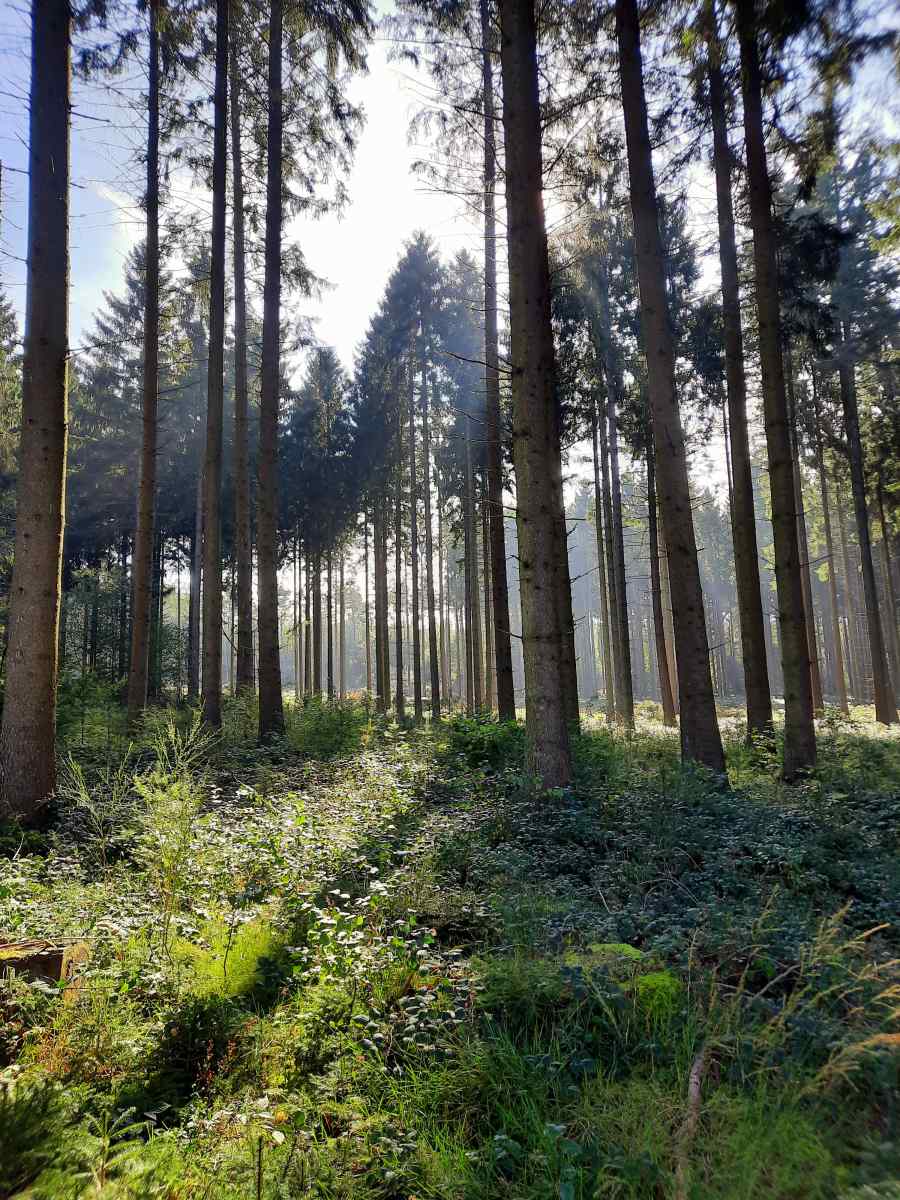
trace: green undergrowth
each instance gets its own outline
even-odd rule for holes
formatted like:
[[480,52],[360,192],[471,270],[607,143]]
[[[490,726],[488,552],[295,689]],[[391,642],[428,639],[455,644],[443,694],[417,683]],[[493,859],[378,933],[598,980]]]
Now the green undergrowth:
[[358,1197],[362,1200],[617,1200],[892,1197],[899,1179],[897,934],[900,743],[860,722],[825,721],[819,770],[798,788],[777,783],[771,746],[744,747],[737,725],[729,735],[730,789],[678,765],[676,740],[645,712],[630,740],[589,719],[575,745],[576,785],[543,795],[525,773],[522,728],[458,717],[430,730],[398,730],[357,704],[289,706],[286,737],[256,748],[252,702],[230,703],[222,738],[208,740],[185,713],[173,722],[155,716],[129,752],[76,751],[66,766],[53,826],[34,841],[9,832],[0,864],[0,931],[10,937],[84,937],[92,952],[74,989],[9,977],[0,990],[0,1197]]

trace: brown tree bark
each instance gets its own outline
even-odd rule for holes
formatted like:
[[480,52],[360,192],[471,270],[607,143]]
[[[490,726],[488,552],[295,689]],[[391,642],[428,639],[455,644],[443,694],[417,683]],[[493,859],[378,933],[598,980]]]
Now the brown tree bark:
[[134,726],[146,704],[148,690],[156,497],[159,340],[159,114],[160,55],[159,38],[160,0],[150,0],[148,120],[146,179],[146,221],[142,407],[142,434],[136,532],[132,566],[133,578],[132,592],[133,600],[132,636],[127,702],[128,727]]
[[855,516],[859,548],[872,670],[876,721],[888,725],[897,723],[898,715],[885,647],[874,570],[865,487],[864,463],[860,432],[854,368],[851,364],[842,363],[840,367],[840,386]]
[[423,484],[425,535],[425,584],[428,625],[431,715],[433,720],[441,720],[441,685],[438,649],[438,632],[435,613],[434,558],[431,494],[431,459],[428,384],[426,371],[427,363],[422,359],[421,395],[423,438]]
[[448,658],[449,630],[449,614],[445,615],[444,553],[442,505],[439,485],[438,490],[438,601],[440,617],[439,626],[441,694],[450,710],[450,688]]
[[415,361],[411,350],[408,363],[409,383],[408,402],[410,497],[411,604],[413,692],[414,719],[416,724],[421,724],[423,717],[421,646],[421,632],[419,582],[418,505],[418,490],[415,418]]
[[761,75],[757,39],[756,0],[735,0],[740,48],[745,138],[749,184],[764,415],[770,481],[785,709],[783,775],[789,781],[815,765],[816,747],[810,674],[809,648],[804,607],[786,393],[781,351],[780,309],[771,187],[764,136]]
[[216,0],[216,32],[212,196],[212,230],[210,270],[209,353],[207,384],[207,412],[204,472],[204,513],[203,569],[207,584],[203,594],[203,721],[213,729],[221,727],[223,622],[221,509],[224,385],[226,209],[226,166],[228,119],[227,91],[229,28],[229,0]]
[[243,170],[240,120],[241,106],[241,84],[237,44],[231,40],[230,109],[232,159],[232,198],[234,289],[234,371],[234,483],[235,551],[237,582],[237,637],[236,692],[255,690],[255,677],[253,646],[251,516],[249,448],[249,381],[247,335],[246,263]]
[[561,460],[555,390],[555,357],[550,314],[550,283],[546,230],[542,194],[541,124],[538,85],[534,0],[500,0],[501,58],[504,97],[503,118],[505,137],[513,420],[513,454],[517,491],[517,518],[529,767],[548,788],[570,784],[571,760],[567,720],[562,637],[558,600],[559,572],[567,561],[566,547],[558,545],[564,518]]
[[792,356],[789,348],[785,345],[783,355],[785,370],[792,453],[792,468],[795,504],[797,515],[797,533],[801,564],[801,578],[808,642],[811,690],[814,714],[823,715],[824,709],[809,560],[809,548],[800,467],[800,452]]
[[681,714],[680,726],[682,758],[701,763],[715,772],[724,773],[725,761],[718,727],[710,670],[707,635],[691,507],[686,456],[674,380],[674,348],[669,320],[662,241],[660,235],[643,78],[637,0],[616,0],[616,22],[625,123],[644,346],[648,367],[648,388],[661,512],[675,603],[673,607]]
[[593,468],[594,478],[595,526],[596,534],[598,573],[598,589],[600,601],[600,617],[602,648],[603,675],[608,720],[612,720],[614,716],[614,692],[609,605],[603,523],[603,496],[600,479],[600,468],[598,448],[598,429],[597,404],[595,399],[591,409]]
[[667,654],[661,588],[657,519],[657,503],[653,447],[648,447],[647,462],[648,523],[651,578],[651,596],[657,667],[664,726],[671,727],[676,726],[676,715]]
[[196,491],[194,529],[191,540],[190,581],[188,627],[188,672],[187,699],[188,703],[195,703],[199,699],[200,685],[200,648],[202,577],[203,505],[203,471],[202,466],[198,476]]
[[25,338],[15,550],[9,601],[5,696],[0,737],[0,789],[4,814],[30,824],[41,820],[43,803],[56,789],[55,725],[67,441],[70,129],[71,77],[71,10],[66,0],[33,0],[30,102],[28,249]]
[[331,703],[335,698],[334,653],[334,616],[333,593],[333,566],[332,553],[330,549],[326,552],[326,620],[325,624],[326,632],[326,678],[327,698]]
[[477,526],[475,518],[475,489],[471,442],[471,422],[467,417],[466,426],[466,472],[465,517],[467,557],[466,565],[467,619],[467,630],[470,634],[470,648],[469,653],[473,708],[476,713],[483,710],[482,636],[478,575],[478,547]]
[[341,703],[345,700],[346,688],[346,649],[345,626],[346,622],[345,599],[345,568],[343,551],[339,556],[339,607],[338,630],[338,698]]
[[265,255],[259,432],[257,539],[258,603],[259,736],[261,740],[284,732],[284,721],[279,647],[277,561],[277,521],[278,419],[280,384],[280,326],[283,126],[282,95],[283,0],[272,0],[269,17],[267,172]]
[[740,310],[739,279],[731,178],[732,151],[729,145],[720,45],[712,2],[707,7],[709,103],[713,134],[719,244],[732,491],[731,498],[732,531],[744,677],[748,738],[771,735],[773,726],[759,570],[750,450],[747,426],[745,369]]
[[369,552],[369,528],[368,509],[363,513],[364,519],[364,597],[365,608],[364,617],[365,641],[366,679],[366,689],[367,703],[372,694],[372,652],[370,606],[370,575]]
[[493,41],[488,0],[480,0],[482,43],[482,85],[484,102],[484,219],[485,267],[484,287],[485,325],[486,450],[489,515],[489,546],[493,615],[494,652],[498,714],[501,721],[514,720],[516,716],[513,678],[502,483],[501,420],[497,311],[497,280],[495,199],[496,177],[496,149],[492,46]]
[[815,443],[817,467],[819,476],[829,576],[829,591],[835,680],[839,706],[845,715],[849,715],[849,708],[845,677],[836,578],[836,561],[834,549],[827,479],[820,425],[820,418],[815,371],[812,378],[815,425]]
[[397,446],[397,465],[394,518],[395,585],[395,710],[397,721],[402,724],[406,719],[404,687],[403,636],[403,599],[402,506],[402,414],[398,409]]
[[857,702],[862,702],[866,699],[867,689],[866,672],[859,631],[859,606],[855,565],[851,556],[847,535],[847,518],[843,502],[842,482],[835,479],[835,496],[844,580],[843,592],[846,630],[847,662],[851,693]]
[[882,466],[879,464],[876,489],[881,538],[885,591],[887,602],[887,611],[885,615],[886,635],[890,652],[893,680],[900,680],[900,641],[897,629],[897,600],[890,546],[890,529],[887,520],[884,499],[884,482]]
[[481,486],[481,527],[483,558],[482,582],[483,586],[484,636],[485,687],[485,710],[489,713],[493,712],[495,705],[495,687],[496,677],[493,654],[494,646],[491,603],[492,598],[489,517],[489,507],[487,497],[486,479]]

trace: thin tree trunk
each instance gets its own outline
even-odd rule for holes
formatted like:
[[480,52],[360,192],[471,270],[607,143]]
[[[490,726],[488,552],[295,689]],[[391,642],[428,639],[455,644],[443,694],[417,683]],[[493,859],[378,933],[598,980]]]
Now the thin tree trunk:
[[448,661],[449,617],[445,620],[444,554],[443,539],[443,520],[441,499],[439,487],[438,500],[438,570],[439,592],[438,601],[440,618],[439,629],[440,651],[440,670],[441,694],[447,701],[448,712],[450,707],[450,687]]
[[279,648],[277,562],[277,520],[278,422],[280,379],[280,315],[282,204],[282,60],[283,23],[282,0],[272,0],[269,16],[267,175],[265,254],[259,431],[259,460],[257,533],[259,662],[259,739],[284,732],[284,722]]
[[667,655],[661,589],[657,518],[657,506],[654,457],[653,450],[649,446],[647,458],[648,524],[651,579],[651,595],[657,666],[664,725],[670,727],[676,726],[676,716]]
[[312,607],[313,603],[312,564],[312,557],[307,545],[305,553],[305,574],[306,584],[304,597],[305,613],[304,646],[304,697],[310,697],[313,692],[313,668],[314,664]]
[[592,442],[594,481],[595,520],[598,572],[598,589],[600,601],[600,622],[602,639],[603,673],[607,714],[610,721],[614,714],[614,692],[611,641],[609,602],[604,544],[603,515],[603,496],[600,479],[600,467],[598,447],[598,430],[597,403],[596,397],[591,406]]
[[127,669],[128,639],[128,562],[129,540],[127,534],[123,534],[120,543],[119,557],[121,574],[119,604],[117,679],[121,680],[125,677]]
[[333,568],[332,553],[330,548],[326,555],[326,670],[327,698],[331,703],[335,698],[334,653],[334,616],[333,593]]
[[834,664],[834,673],[839,705],[844,715],[849,715],[849,709],[844,670],[836,579],[836,562],[834,550],[827,480],[824,463],[824,457],[820,425],[820,417],[815,372],[812,379],[815,414],[816,459],[819,476],[829,577],[829,588]]
[[617,716],[628,730],[634,727],[633,693],[628,598],[625,567],[624,536],[618,440],[616,394],[618,386],[617,380],[607,390],[608,439],[608,456],[610,468],[611,514],[611,532],[613,552],[613,578],[616,595],[616,613],[618,617],[617,644],[619,648],[616,686]]
[[365,611],[364,615],[365,629],[366,686],[367,701],[372,694],[372,653],[370,615],[370,582],[369,559],[369,533],[368,510],[364,514],[364,564],[365,586]]
[[681,710],[681,745],[683,758],[700,762],[716,772],[725,772],[724,754],[717,723],[708,654],[708,645],[693,523],[684,443],[674,381],[674,352],[667,304],[663,249],[660,235],[643,80],[637,0],[616,0],[616,20],[630,178],[631,204],[635,230],[635,253],[639,278],[643,336],[648,365],[648,386],[662,518],[677,602],[674,616]]
[[792,469],[795,504],[797,515],[797,533],[801,564],[801,579],[808,640],[811,690],[814,714],[821,716],[824,712],[810,569],[809,564],[809,550],[799,457],[800,453],[792,356],[789,348],[785,345],[783,353],[787,358],[785,371],[792,452]]
[[862,702],[866,696],[865,668],[860,643],[858,621],[859,606],[856,586],[855,569],[850,553],[847,536],[847,518],[844,508],[840,483],[836,481],[835,494],[844,578],[845,617],[847,632],[847,660],[851,691],[857,702]]
[[434,553],[432,523],[431,488],[431,458],[429,406],[426,365],[423,360],[421,397],[423,432],[423,486],[425,533],[425,586],[428,624],[430,686],[430,703],[432,720],[441,720],[441,681],[438,648],[438,633],[435,610],[434,565],[433,561]]
[[467,419],[466,426],[466,510],[465,519],[468,533],[467,590],[469,601],[469,622],[471,626],[471,654],[474,712],[480,712],[483,706],[482,635],[479,591],[478,584],[478,542],[475,515],[475,490],[471,443],[471,421]]
[[251,520],[249,448],[249,397],[246,282],[245,275],[245,231],[243,169],[240,120],[241,106],[241,84],[237,42],[232,40],[231,48],[230,107],[232,156],[234,303],[234,476],[235,549],[237,580],[237,691],[253,691],[255,687],[253,644]]
[[207,392],[206,446],[204,472],[204,512],[203,569],[207,584],[203,594],[204,615],[203,720],[211,728],[221,727],[223,606],[222,602],[221,501],[224,388],[226,206],[226,165],[228,120],[227,89],[229,26],[229,0],[216,0],[216,34],[212,198],[213,205],[210,268],[209,353]]
[[300,597],[300,538],[294,529],[294,586],[292,590],[292,596],[294,603],[294,703],[300,703],[300,682],[302,651],[302,627],[300,617],[301,610]]
[[860,433],[854,367],[843,362],[840,367],[840,385],[858,541],[871,657],[876,720],[888,726],[898,722],[898,714],[885,649],[875,577],[865,490],[864,464]]
[[148,688],[153,561],[155,531],[159,334],[159,99],[160,65],[159,36],[160,0],[150,0],[148,119],[146,186],[145,300],[144,304],[142,412],[142,436],[136,531],[133,558],[133,602],[132,639],[127,704],[128,725],[133,728],[146,704]]
[[200,681],[200,647],[203,516],[202,498],[203,492],[203,472],[202,467],[198,477],[196,492],[194,531],[191,542],[190,586],[188,625],[188,676],[187,697],[188,703],[196,703],[199,697]]
[[890,533],[885,511],[883,473],[880,465],[877,480],[877,500],[882,539],[882,553],[886,595],[888,611],[886,617],[888,643],[891,653],[891,659],[894,679],[900,680],[900,643],[897,630],[897,600],[890,549]]
[[414,360],[411,352],[408,366],[409,376],[408,414],[409,432],[410,508],[411,592],[412,654],[414,719],[417,725],[422,723],[423,715],[420,602],[419,587],[418,506],[418,487],[416,453]]
[[486,453],[489,514],[490,521],[489,544],[493,612],[494,653],[498,712],[500,721],[515,720],[515,713],[502,488],[501,419],[497,311],[496,221],[495,214],[496,152],[491,26],[488,0],[479,0],[482,36],[482,83],[484,110],[484,221],[485,263],[484,289],[485,323]]
[[395,551],[395,656],[396,660],[395,699],[395,711],[398,722],[402,724],[405,720],[404,676],[403,649],[403,565],[402,542],[402,440],[401,435],[402,417],[398,412],[398,421],[397,472],[394,521]]
[[345,577],[344,556],[342,552],[339,557],[339,611],[338,634],[338,697],[341,702],[345,701],[346,683],[346,658],[345,635]]
[[322,571],[321,554],[318,550],[315,555],[314,564],[313,604],[313,693],[317,698],[321,698],[323,687],[322,658],[323,632],[322,590],[321,581]]
[[746,410],[746,385],[740,309],[739,280],[731,179],[732,152],[728,142],[725,90],[721,66],[721,50],[712,2],[707,7],[709,101],[713,133],[723,317],[732,490],[731,495],[732,535],[740,626],[748,737],[771,735],[773,724],[760,584],[751,463]]
[[621,619],[619,613],[619,599],[616,585],[615,552],[613,534],[613,514],[611,494],[607,429],[607,407],[605,403],[599,406],[597,417],[600,445],[600,459],[603,500],[603,523],[606,575],[608,583],[608,593],[610,628],[610,646],[613,668],[608,682],[607,715],[610,722],[616,721],[619,710],[619,698],[618,693],[621,670],[619,659],[621,652]]
[[803,600],[787,404],[780,340],[780,310],[771,190],[764,137],[761,74],[757,47],[756,0],[735,0],[740,47],[745,137],[749,184],[764,415],[769,468],[785,707],[783,775],[789,781],[815,765],[816,747],[807,632]]
[[493,640],[491,602],[492,591],[491,586],[491,575],[489,524],[489,510],[485,485],[482,490],[481,517],[482,533],[483,567],[482,579],[483,583],[485,687],[485,708],[488,713],[493,712],[495,700],[495,674],[493,656]]

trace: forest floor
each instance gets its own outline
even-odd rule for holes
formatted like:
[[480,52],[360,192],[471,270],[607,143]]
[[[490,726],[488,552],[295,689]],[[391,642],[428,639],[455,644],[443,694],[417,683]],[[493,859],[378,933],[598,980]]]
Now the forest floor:
[[571,790],[539,794],[524,773],[522,729],[460,718],[420,731],[370,721],[362,705],[290,711],[287,738],[263,751],[254,745],[251,707],[231,702],[220,742],[155,714],[139,744],[126,753],[103,715],[73,737],[53,826],[41,835],[6,828],[0,841],[0,940],[84,941],[87,951],[68,987],[8,972],[0,988],[0,1197],[352,1197],[364,1200],[525,1200],[900,1197],[900,973],[900,738],[868,724],[864,713],[820,723],[821,759],[815,776],[790,789],[777,782],[775,750],[743,746],[737,713],[727,723],[730,788],[678,767],[676,739],[645,712],[632,739],[606,731],[595,716],[575,743],[576,781]]

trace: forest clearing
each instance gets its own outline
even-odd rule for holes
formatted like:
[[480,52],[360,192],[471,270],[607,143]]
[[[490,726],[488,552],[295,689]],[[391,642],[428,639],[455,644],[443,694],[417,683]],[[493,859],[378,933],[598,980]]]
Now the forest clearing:
[[900,9],[864,0],[0,0],[0,951],[0,1200],[900,1200]]
[[15,979],[4,989],[0,1035],[7,1091],[0,1123],[0,1187],[3,1195],[482,1197],[887,1197],[900,1168],[895,1137],[900,740],[834,714],[821,738],[818,777],[800,788],[778,784],[772,748],[749,752],[739,737],[725,738],[733,789],[679,767],[676,741],[649,704],[628,740],[590,719],[574,745],[575,785],[549,798],[528,781],[521,728],[458,716],[438,727],[401,730],[354,705],[289,714],[285,742],[259,750],[251,704],[227,702],[222,740],[212,745],[196,725],[155,722],[126,760],[103,739],[76,749],[65,770],[55,831],[21,838],[0,866],[0,923],[20,940],[79,938],[89,949],[72,996],[64,986]]

